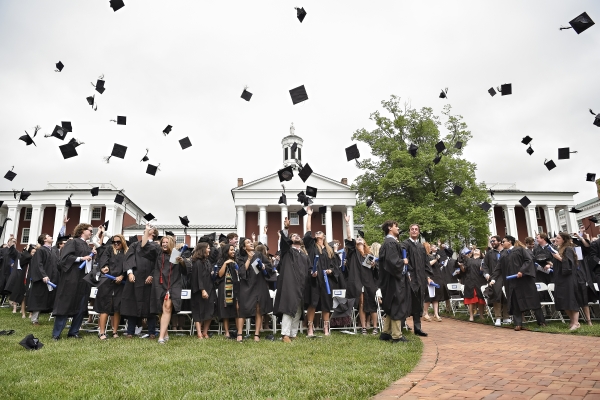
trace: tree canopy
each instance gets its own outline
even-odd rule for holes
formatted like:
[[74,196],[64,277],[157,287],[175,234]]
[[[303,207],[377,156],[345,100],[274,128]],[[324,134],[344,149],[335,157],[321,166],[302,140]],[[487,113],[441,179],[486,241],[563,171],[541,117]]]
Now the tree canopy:
[[[383,234],[380,227],[384,221],[390,219],[398,221],[403,237],[407,237],[409,224],[420,224],[422,234],[427,241],[440,240],[460,244],[475,241],[484,247],[489,234],[488,214],[480,208],[479,204],[488,200],[486,186],[476,183],[476,165],[460,157],[472,136],[461,115],[452,115],[450,105],[445,105],[441,116],[434,115],[432,108],[424,107],[418,110],[406,103],[401,107],[399,97],[393,95],[388,101],[382,101],[383,111],[374,111],[369,118],[377,125],[374,130],[360,129],[353,134],[352,139],[367,144],[374,157],[359,161],[359,167],[363,172],[356,180],[354,188],[358,190],[359,202],[355,210],[355,223],[363,224],[367,242],[381,241]],[[435,146],[440,141],[444,142],[446,149],[439,154]],[[418,146],[415,158],[408,152],[411,144]],[[452,192],[457,185],[464,189],[460,196]],[[375,202],[368,208],[365,203],[369,198]],[[435,157],[441,157],[438,163],[434,164]],[[446,132],[444,136],[440,130],[442,126]],[[463,146],[455,146],[460,141]]]

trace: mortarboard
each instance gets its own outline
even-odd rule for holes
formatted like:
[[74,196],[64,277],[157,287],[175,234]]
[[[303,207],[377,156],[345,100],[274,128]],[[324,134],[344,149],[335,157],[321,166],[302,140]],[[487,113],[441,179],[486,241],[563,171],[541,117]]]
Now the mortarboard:
[[483,211],[488,212],[492,206],[487,202],[482,202],[484,203],[479,204],[479,206]]
[[463,143],[462,141],[457,141],[454,146],[454,148],[458,149],[458,150],[462,149]]
[[317,188],[309,186],[307,186],[306,191],[306,195],[312,197],[317,197]]
[[42,342],[41,342],[31,334],[29,334],[23,339],[19,342],[19,344],[28,350],[38,350],[42,348],[44,346]]
[[171,132],[172,128],[172,126],[171,125],[167,125],[167,126],[163,131],[164,136],[166,136]]
[[[596,174],[594,173],[587,173],[586,177],[586,181],[593,182],[595,182],[596,176]],[[10,180],[12,180],[11,178]]]
[[118,126],[119,125],[126,125],[126,116],[117,116],[117,119],[115,120],[111,120],[111,122],[116,122]]
[[[13,181],[17,174],[13,172],[14,166],[5,174],[4,178],[10,181]],[[588,176],[590,175],[589,173]]]
[[183,150],[184,150],[192,146],[191,142],[189,138],[190,137],[186,137],[180,140],[179,141],[180,145],[182,149]]
[[72,132],[72,123],[69,121],[62,121],[61,124],[61,126],[64,132]]
[[278,204],[282,204],[287,205],[287,199],[285,194],[283,193],[282,193],[279,199]]
[[455,185],[452,190],[452,192],[458,196],[460,196],[462,193],[464,189],[460,186],[459,185]]
[[149,213],[145,215],[144,214],[143,219],[149,222],[155,219],[156,218],[152,215],[154,214]]
[[63,130],[64,129],[60,126],[56,125],[51,135],[45,135],[46,139],[48,137],[55,137],[63,141],[66,136],[67,132]]
[[296,142],[294,142],[291,147],[292,154],[294,154],[297,150],[298,146]]
[[522,143],[526,145],[528,145],[532,140],[532,138],[528,135],[524,137],[521,142]]
[[373,204],[374,200],[370,198],[368,200],[367,198],[366,205],[368,207],[369,207]]
[[171,231],[165,231],[165,235],[168,236],[176,237],[175,236],[175,234]]
[[573,29],[578,35],[583,32],[595,24],[593,20],[590,18],[586,12],[584,12],[569,22],[572,27],[560,27],[559,30]]
[[94,197],[98,196],[99,191],[99,187],[93,187],[90,191],[91,195]]
[[16,200],[16,193],[18,193],[20,194],[19,199],[19,203],[21,200],[25,201],[30,197],[31,193],[31,192],[24,191],[23,189],[19,192],[13,192],[15,198]]
[[180,223],[186,227],[189,227],[189,222],[190,222],[188,218],[186,217],[188,216],[182,216],[184,217],[179,217],[180,221]]
[[322,206],[318,208],[318,212],[321,214],[325,214],[327,210],[327,207],[326,206]]
[[547,168],[550,171],[556,167],[556,165],[553,160],[547,161],[549,160],[545,160],[544,163],[544,164]]
[[409,154],[413,157],[415,157],[417,156],[418,146],[414,145],[416,144],[411,143],[408,150]]
[[250,100],[253,94],[245,89],[247,89],[247,86],[243,91],[241,97],[243,99],[247,101],[251,101]]
[[357,230],[358,236],[362,237],[363,239],[364,237],[364,231],[360,230]]
[[55,72],[61,72],[64,67],[64,65],[60,60],[59,62],[55,64],[56,68]]
[[78,156],[78,154],[75,147],[72,143],[67,143],[67,144],[59,146],[59,148],[61,152],[64,159],[68,159],[73,157]]
[[577,153],[577,151],[575,151],[571,152],[569,147],[565,148],[559,148],[558,151],[558,158],[559,160],[566,159],[570,159],[570,154],[573,153]]
[[307,215],[307,213],[305,209],[303,208],[301,208],[297,213],[298,217],[300,218],[305,217],[303,216]]
[[282,169],[278,171],[278,175],[280,182],[286,181],[290,181],[293,177],[293,170],[291,166]]
[[141,162],[145,162],[149,160],[149,157],[147,156],[149,151],[148,147],[146,150],[146,154],[144,156],[140,161]]
[[95,112],[97,109],[97,104],[95,108],[94,105],[95,96],[88,96],[86,99],[88,103],[94,110]]
[[65,207],[70,207],[72,206],[71,197],[74,194],[70,194],[65,202]]
[[489,89],[488,92],[492,97],[496,95],[496,92],[494,88],[493,87]]
[[578,209],[577,209],[574,207],[570,207],[572,208],[568,211],[571,213],[579,213],[583,211]]
[[60,242],[65,242],[71,238],[71,235],[66,235],[64,236],[58,236],[56,240],[57,245]]
[[81,142],[74,138],[70,138],[72,139],[67,143],[75,148],[79,146],[86,143]]
[[96,84],[95,86],[92,82],[92,86],[94,86],[97,92],[99,92],[101,95],[105,90],[104,85],[105,81],[101,79],[98,79]]
[[308,163],[304,165],[299,172],[298,175],[302,180],[304,183],[308,179],[313,172],[313,171],[309,165]]
[[26,144],[28,146],[32,144],[37,147],[37,146],[33,140],[33,138],[29,135],[27,131],[25,131],[26,135],[23,135],[18,139],[24,141]]
[[298,20],[302,23],[304,19],[307,14],[303,7],[302,8],[296,7],[295,8],[297,12],[297,16]]
[[500,88],[497,88],[497,89],[501,94],[503,96],[512,94],[512,84],[502,84]]
[[351,161],[351,160],[360,158],[360,153],[357,144],[353,144],[345,149],[347,160],[347,161]]
[[129,237],[129,245],[131,245],[133,243],[138,242],[138,238],[137,235],[134,235]]
[[531,146],[529,146],[526,151],[529,155],[531,155],[535,152],[534,151]]
[[526,208],[531,203],[530,199],[526,196],[525,196],[519,200],[519,202],[523,208]]
[[124,7],[125,5],[123,1],[124,0],[110,0],[110,6],[113,10],[115,12]]
[[441,162],[442,155],[438,154],[434,159],[433,162],[435,165],[439,164],[440,160]]
[[440,94],[439,97],[440,98],[447,98],[447,96],[448,88],[444,88],[446,89],[442,89]]
[[117,193],[115,197],[114,202],[118,204],[122,204],[124,201],[124,196],[122,194],[118,193]]
[[209,238],[213,243],[216,239],[216,232],[211,233],[210,235],[208,235]]
[[125,155],[126,155],[127,147],[119,144],[115,143],[113,147],[113,149],[110,156],[109,157],[105,157],[104,159],[108,164],[111,157],[114,156],[118,158],[124,159]]
[[148,164],[147,168],[146,173],[155,176],[157,172],[158,170],[159,172],[159,168],[160,164],[156,166],[152,165],[153,164]]
[[595,115],[595,119],[593,124],[596,126],[600,127],[600,114],[598,114],[594,113],[590,108],[589,110],[592,115]]
[[588,221],[592,222],[596,224],[598,223],[598,219],[594,216],[590,216],[592,217],[588,217]]
[[436,143],[435,147],[438,153],[438,154],[443,152],[446,148],[444,143],[442,142],[444,141],[439,141],[441,142]]
[[227,243],[228,239],[227,241],[227,236],[223,234],[220,234],[219,237],[219,243],[223,242]]
[[101,226],[103,226],[105,230],[107,230],[109,225],[109,221],[105,221]]
[[303,85],[296,88],[289,90],[289,91],[292,101],[294,105],[304,101],[309,99],[308,98],[304,85]]

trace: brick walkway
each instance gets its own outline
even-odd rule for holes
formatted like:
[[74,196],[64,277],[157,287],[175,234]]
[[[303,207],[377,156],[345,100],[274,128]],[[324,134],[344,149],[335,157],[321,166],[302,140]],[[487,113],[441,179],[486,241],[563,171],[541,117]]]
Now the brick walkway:
[[529,332],[495,327],[445,318],[443,322],[423,322],[423,328],[430,336],[423,338],[424,348],[422,359],[413,371],[373,398],[378,400],[401,399],[446,399],[450,398],[495,399],[600,399],[600,338]]

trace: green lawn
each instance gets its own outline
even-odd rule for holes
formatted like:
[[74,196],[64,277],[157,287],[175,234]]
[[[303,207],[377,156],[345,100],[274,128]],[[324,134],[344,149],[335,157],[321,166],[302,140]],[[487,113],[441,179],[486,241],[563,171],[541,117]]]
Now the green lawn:
[[[163,346],[151,340],[118,338],[100,342],[95,334],[86,334],[83,340],[65,339],[55,342],[51,340],[52,323],[47,321],[47,315],[40,316],[41,326],[33,327],[29,321],[11,313],[11,309],[1,308],[0,313],[0,330],[13,329],[17,332],[11,336],[0,336],[0,378],[2,399],[83,398],[145,399],[160,398],[233,398],[256,399],[264,398],[289,399],[347,398],[358,399],[371,397],[414,368],[422,354],[422,342],[412,334],[408,335],[409,343],[392,344],[380,341],[375,336],[349,335],[334,332],[330,338],[308,339],[303,336],[288,344],[263,340],[259,343],[248,341],[241,343],[219,337],[203,340],[187,336],[171,336],[171,340]],[[31,332],[45,344],[40,351],[27,351],[17,343]]]

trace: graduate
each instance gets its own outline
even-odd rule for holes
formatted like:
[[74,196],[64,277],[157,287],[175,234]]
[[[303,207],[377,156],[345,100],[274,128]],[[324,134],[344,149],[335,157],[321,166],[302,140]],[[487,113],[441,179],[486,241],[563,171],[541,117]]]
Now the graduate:
[[489,242],[491,247],[486,253],[482,267],[483,269],[484,277],[488,283],[492,276],[496,276],[497,278],[496,284],[492,286],[491,294],[488,298],[489,302],[493,304],[495,320],[495,326],[500,327],[502,323],[510,323],[509,313],[506,298],[503,293],[502,288],[504,284],[502,274],[500,273],[495,274],[496,270],[500,268],[499,261],[502,249],[500,236],[496,235],[491,237]]
[[26,282],[28,274],[29,265],[32,257],[36,253],[36,248],[32,245],[28,245],[19,255],[19,263],[13,267],[7,283],[5,291],[10,293],[9,300],[13,306],[13,313],[17,312],[17,306],[21,304],[21,310],[22,318],[26,318],[25,311],[26,306],[25,302],[26,286]]
[[211,250],[208,242],[199,242],[195,248],[191,258],[185,261],[188,271],[188,275],[191,279],[191,305],[192,317],[195,323],[197,335],[198,339],[209,339],[208,330],[212,319],[216,314],[217,295],[215,290],[213,265],[210,260]]
[[8,297],[8,293],[5,291],[7,282],[11,272],[11,270],[18,260],[19,254],[18,250],[16,248],[16,238],[11,234],[7,242],[6,247],[0,248],[0,293],[2,297],[0,301],[0,304],[3,304],[6,297]]
[[423,245],[419,242],[420,228],[418,224],[411,224],[409,228],[409,233],[410,237],[402,243],[402,247],[407,251],[407,258],[404,259],[404,263],[407,264],[408,272],[410,275],[411,297],[411,314],[413,318],[414,326],[414,334],[421,336],[427,336],[427,333],[423,332],[421,328],[421,316],[423,312],[423,305],[425,297],[428,293],[428,285],[432,280],[433,272]]
[[99,257],[98,265],[102,274],[109,274],[117,279],[112,280],[107,278],[99,287],[94,304],[94,311],[100,314],[98,327],[99,331],[98,337],[101,341],[107,339],[106,330],[108,315],[112,316],[112,321],[113,338],[119,338],[118,329],[121,315],[120,312],[123,289],[123,282],[126,272],[124,269],[125,258],[128,248],[124,237],[119,234],[112,237],[107,244],[108,248],[103,249],[102,253]]
[[30,285],[28,290],[26,308],[31,314],[31,321],[33,325],[39,325],[39,316],[40,312],[47,312],[52,310],[54,296],[49,295],[57,290],[49,292],[48,281],[57,284],[58,280],[58,272],[57,267],[59,258],[52,250],[53,237],[47,234],[42,233],[37,240],[40,246],[34,254],[30,263],[29,274],[29,279]]
[[131,243],[125,256],[125,263],[124,267],[127,275],[127,281],[124,287],[121,300],[121,315],[127,316],[127,338],[133,338],[136,326],[142,326],[142,319],[147,318],[148,337],[153,340],[156,336],[156,317],[150,314],[150,300],[153,277],[153,272],[159,252],[159,245],[153,241],[158,235],[158,230],[147,224],[143,235],[147,237],[147,241],[146,246],[155,247],[154,252],[147,248],[142,256],[141,242],[137,241]]
[[389,220],[383,223],[382,227],[385,237],[385,239],[379,251],[380,276],[379,285],[381,289],[383,310],[386,314],[383,329],[380,335],[380,340],[389,341],[393,343],[404,342],[409,341],[402,336],[401,325],[401,321],[405,320],[411,312],[411,290],[409,282],[408,269],[402,257],[402,249],[401,245],[398,241],[399,229],[396,221]]
[[[67,323],[68,318],[72,316],[71,326],[68,332],[68,338],[74,338],[81,339],[79,331],[84,315],[87,311],[87,302],[89,295],[89,285],[82,279],[91,270],[92,262],[92,253],[96,254],[95,250],[91,251],[87,242],[92,236],[92,225],[85,223],[79,223],[73,233],[74,239],[68,240],[61,252],[61,256],[59,261],[60,281],[56,290],[55,304],[52,312],[55,319],[52,335],[54,340],[59,340],[61,334]],[[85,261],[84,269],[79,266]]]
[[284,343],[291,343],[291,339],[296,337],[303,311],[302,307],[304,303],[303,295],[307,277],[312,267],[312,263],[305,251],[302,250],[303,239],[296,233],[292,233],[288,235],[290,223],[289,219],[285,216],[284,223],[284,230],[279,231],[279,237],[280,259],[278,266],[279,274],[277,281],[277,290],[274,305],[274,313],[282,318],[281,329],[282,339]]
[[[449,298],[447,291],[443,272],[442,271],[440,263],[441,255],[437,254],[438,247],[435,244],[423,243],[428,255],[428,261],[432,269],[433,275],[433,281],[441,287],[435,289],[434,296],[429,296],[429,291],[426,295],[426,301],[424,305],[424,317],[425,321],[430,322],[430,321],[443,322],[439,314],[439,302],[448,300]],[[432,304],[434,312],[433,320],[429,316],[428,311],[430,302]]]
[[[235,261],[235,247],[231,242],[224,245],[221,249],[221,257],[218,263],[218,276],[216,282],[218,286],[218,308],[217,306],[218,315],[223,324],[225,337],[230,337],[229,326],[229,319],[234,319],[238,317],[239,280],[238,270],[239,268]],[[236,329],[237,336],[236,341],[243,342],[243,337],[241,329]],[[237,235],[234,240],[237,242]]]
[[481,291],[481,286],[485,284],[486,280],[483,276],[483,269],[482,265],[484,260],[481,257],[480,249],[475,249],[467,254],[461,252],[458,264],[462,272],[461,280],[464,286],[464,304],[468,306],[469,312],[469,321],[473,322],[475,306],[479,307],[478,308],[481,321],[485,320],[484,308],[485,304],[485,300]]
[[577,298],[577,292],[579,289],[577,286],[577,258],[573,250],[571,239],[568,233],[564,232],[559,232],[554,240],[558,248],[558,253],[553,253],[554,263],[554,278],[555,288],[554,292],[555,306],[557,310],[566,312],[570,320],[570,330],[575,330],[581,327],[578,321],[579,309],[582,305]]
[[[531,254],[521,243],[516,244],[516,240],[513,236],[507,235],[501,241],[503,248],[500,259],[500,268],[495,271],[491,278],[490,285],[493,286],[498,282],[498,275],[501,274],[504,282],[505,291],[507,299],[513,319],[515,332],[523,329],[522,324],[522,312],[529,310],[533,310],[535,314],[537,321],[540,326],[546,326],[535,284],[536,272]],[[506,277],[516,275],[516,278],[507,280]]]

